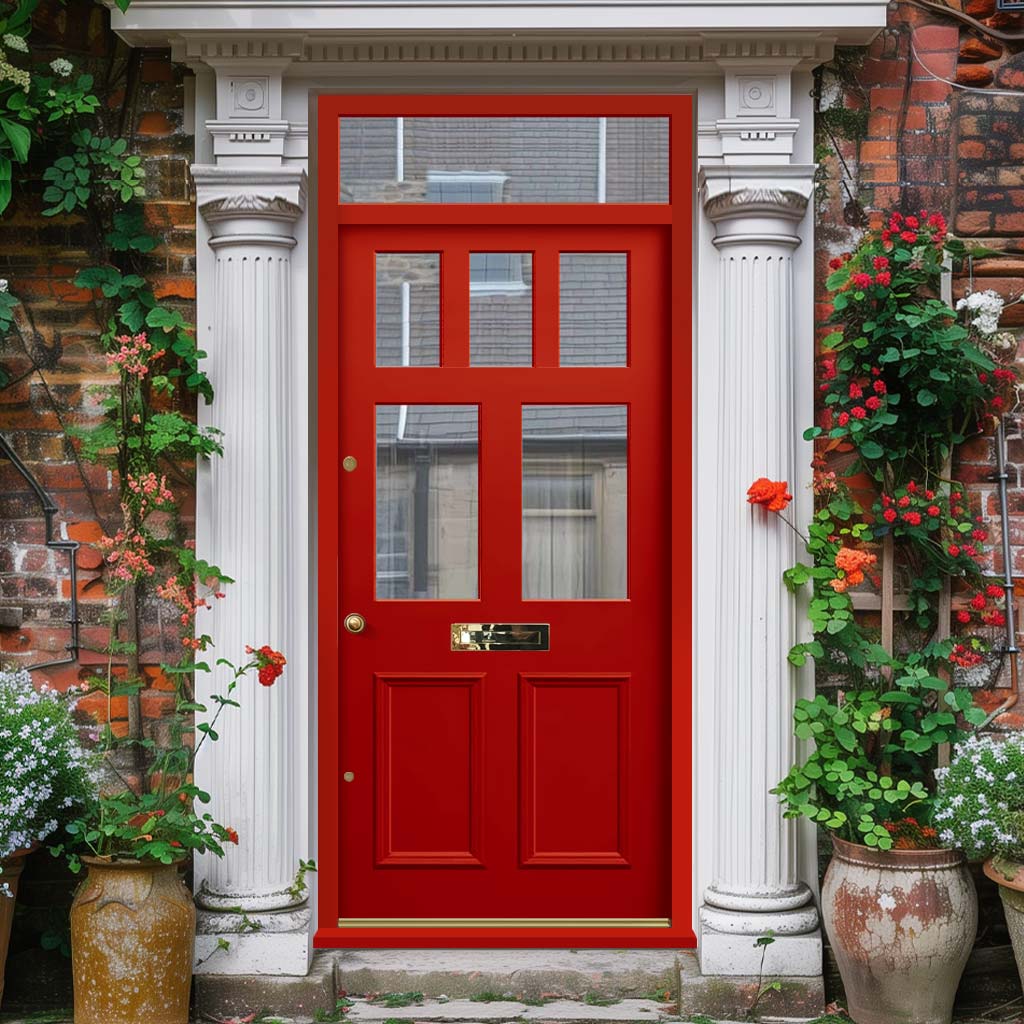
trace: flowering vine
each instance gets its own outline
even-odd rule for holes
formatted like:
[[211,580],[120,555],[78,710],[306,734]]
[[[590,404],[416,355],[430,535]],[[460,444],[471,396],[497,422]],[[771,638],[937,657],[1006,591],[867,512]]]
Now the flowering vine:
[[[987,717],[955,677],[982,664],[987,646],[983,631],[1005,626],[1005,586],[986,576],[988,532],[961,485],[948,477],[953,450],[969,436],[985,431],[1006,409],[1017,384],[1016,371],[998,360],[1014,348],[998,330],[1003,300],[987,291],[963,297],[955,310],[939,297],[939,279],[946,256],[963,257],[963,246],[948,239],[943,216],[921,210],[920,215],[891,214],[881,230],[868,233],[856,251],[831,260],[828,286],[833,294],[832,332],[825,340],[820,372],[821,415],[804,437],[816,440],[815,487],[816,511],[803,539],[811,560],[785,572],[785,583],[795,592],[810,584],[809,613],[813,638],[795,645],[789,658],[797,666],[814,657],[826,691],[795,705],[794,726],[797,737],[813,744],[777,788],[787,816],[805,816],[845,837],[884,849],[933,847],[940,840],[934,817],[936,756],[940,746],[958,741]],[[876,628],[855,611],[855,593],[880,587],[878,543],[891,541],[897,570],[907,579],[908,619],[920,634],[894,651],[883,648]],[[759,479],[747,497],[781,517],[785,505],[774,498],[781,484]],[[873,478],[877,495],[868,509],[855,500],[846,481],[861,470]],[[939,622],[939,597],[948,583],[955,587],[952,622]],[[833,455],[844,456],[842,477],[827,461]]]

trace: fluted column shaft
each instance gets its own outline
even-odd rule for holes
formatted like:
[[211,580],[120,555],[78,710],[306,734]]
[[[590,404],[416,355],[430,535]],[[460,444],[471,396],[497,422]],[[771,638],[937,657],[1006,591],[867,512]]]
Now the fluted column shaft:
[[711,799],[719,812],[712,817],[711,870],[700,915],[702,972],[710,974],[754,974],[760,955],[751,938],[770,931],[781,937],[815,935],[810,953],[788,963],[775,952],[775,973],[811,973],[819,923],[810,888],[800,880],[795,823],[783,819],[778,798],[769,792],[789,770],[794,754],[791,719],[796,684],[786,654],[797,638],[799,609],[782,582],[782,573],[799,558],[797,536],[776,516],[746,502],[746,490],[759,476],[792,482],[796,479],[800,428],[795,419],[797,373],[793,297],[793,251],[799,243],[796,226],[806,211],[813,169],[786,167],[778,183],[779,168],[743,168],[738,182],[725,167],[705,181],[705,212],[715,227],[714,244],[719,253],[717,387],[711,419],[718,437],[719,459],[705,480],[718,535],[719,574],[701,633],[712,630],[716,677],[707,712],[716,734]]
[[[303,620],[294,600],[290,577],[305,566],[304,524],[295,520],[294,493],[307,487],[301,467],[293,464],[292,416],[297,342],[291,336],[291,250],[296,244],[293,229],[302,207],[281,198],[242,194],[201,203],[200,210],[213,232],[209,244],[215,251],[214,316],[205,366],[217,393],[205,420],[223,431],[224,455],[201,468],[198,493],[198,553],[235,580],[205,621],[217,647],[209,659],[245,660],[245,645],[269,644],[290,658],[282,679],[268,689],[249,677],[236,695],[242,708],[226,708],[218,727],[219,741],[206,743],[197,762],[197,784],[212,794],[209,809],[216,819],[238,830],[240,844],[228,847],[224,859],[205,858],[196,902],[210,910],[238,908],[250,913],[282,910],[304,902],[305,895],[289,892],[301,859],[309,858],[306,822],[307,783],[299,756],[306,732]],[[215,712],[210,693],[224,693],[232,673],[225,666],[198,680],[199,700]]]

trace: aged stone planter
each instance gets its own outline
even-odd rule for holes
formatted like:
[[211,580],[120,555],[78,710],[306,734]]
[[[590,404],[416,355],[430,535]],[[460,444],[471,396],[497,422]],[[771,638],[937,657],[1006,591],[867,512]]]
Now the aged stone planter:
[[116,861],[84,857],[89,874],[76,893],[71,910],[72,965],[74,986],[74,1014],[76,1024],[187,1024],[195,938],[195,909],[190,893],[181,877],[178,865],[165,865],[128,860]]
[[26,858],[31,850],[21,850],[1,861],[0,884],[6,883],[11,893],[10,897],[0,894],[0,1005],[2,1007],[4,983],[4,974],[14,916],[19,880],[24,868]]
[[838,963],[847,996],[849,1013],[857,1024],[949,1024],[957,987],[973,945],[977,923],[977,896],[961,852],[951,850],[881,851],[833,838],[834,854],[826,874],[821,897],[823,920]]
[[1019,975],[1024,983],[1024,863],[1004,862],[998,866],[990,859],[985,862],[983,870],[986,876],[998,884]]

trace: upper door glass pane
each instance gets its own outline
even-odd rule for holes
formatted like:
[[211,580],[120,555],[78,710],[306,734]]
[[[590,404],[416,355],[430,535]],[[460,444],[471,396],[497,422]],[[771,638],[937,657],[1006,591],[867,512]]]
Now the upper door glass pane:
[[376,253],[376,298],[375,325],[377,366],[440,366],[440,253]]
[[426,117],[399,118],[342,117],[339,124],[340,138],[341,203],[419,202],[452,203],[667,203],[669,123],[666,117],[609,118],[593,117]]

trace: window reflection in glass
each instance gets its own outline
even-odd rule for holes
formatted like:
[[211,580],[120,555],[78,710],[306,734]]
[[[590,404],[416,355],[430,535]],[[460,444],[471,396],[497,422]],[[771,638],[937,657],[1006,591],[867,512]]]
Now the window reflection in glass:
[[375,283],[376,366],[440,366],[440,253],[376,253]]
[[532,254],[503,252],[470,253],[470,363],[474,366],[529,366],[532,362],[533,303],[532,298]]
[[560,362],[561,366],[626,366],[627,360],[627,253],[582,253],[562,252],[560,256],[559,281],[559,310]]
[[666,117],[418,117],[384,118],[344,117],[339,120],[341,189],[342,203],[422,202],[437,203],[668,203],[669,123]]
[[379,405],[376,412],[377,461],[376,476],[376,595],[378,599],[476,599],[478,592],[478,407],[474,405]]
[[627,407],[623,405],[531,405],[523,407],[523,437],[522,582],[524,599],[624,599],[627,595]]

